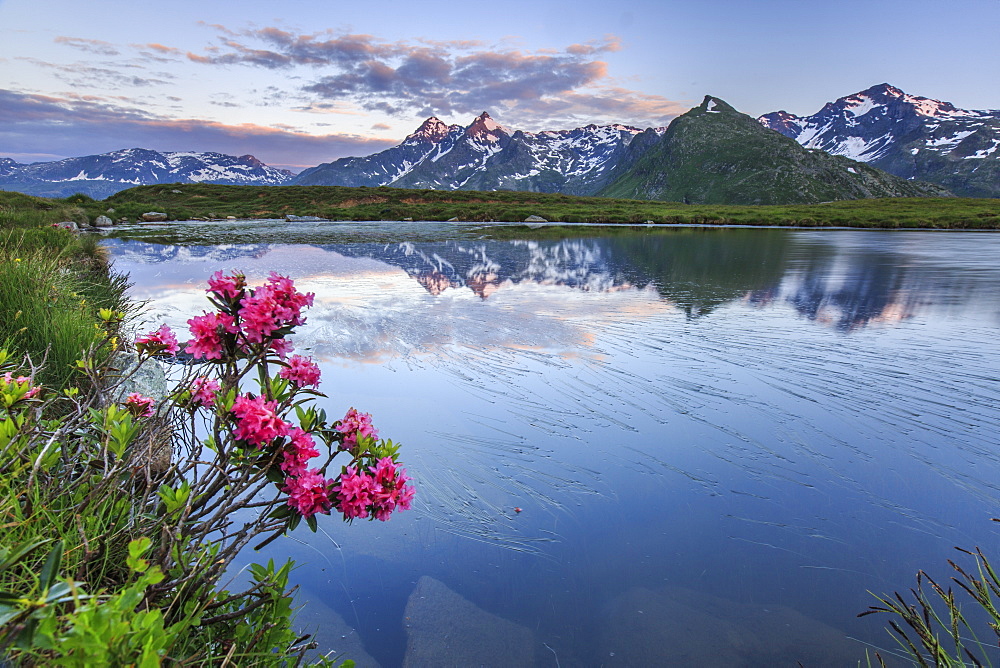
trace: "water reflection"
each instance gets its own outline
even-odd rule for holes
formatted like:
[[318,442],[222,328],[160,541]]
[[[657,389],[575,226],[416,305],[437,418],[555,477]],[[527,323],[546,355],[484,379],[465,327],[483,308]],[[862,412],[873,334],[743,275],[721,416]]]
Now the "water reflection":
[[[407,655],[448,654],[433,628],[504,628],[531,648],[524,662],[540,665],[637,665],[664,651],[692,666],[721,657],[748,665],[842,665],[858,646],[844,634],[886,645],[883,630],[853,617],[871,603],[866,592],[908,587],[914,571],[944,563],[953,545],[993,544],[988,517],[1000,499],[1000,350],[995,344],[1000,314],[1000,238],[993,235],[769,230],[674,230],[556,241],[489,241],[457,233],[364,241],[357,225],[341,239],[328,226],[289,245],[256,230],[249,245],[215,246],[110,241],[119,268],[131,272],[137,298],[151,300],[149,318],[179,326],[203,305],[202,281],[215,269],[241,268],[255,281],[275,269],[318,296],[297,344],[324,358],[325,408],[335,415],[352,403],[373,412],[383,432],[405,442],[405,460],[420,489],[416,508],[383,525],[324,523],[320,535],[298,533],[263,556],[298,558],[306,618],[322,623],[331,648],[338,646],[330,619],[381,665],[401,665]],[[762,642],[768,618],[787,632]],[[435,624],[409,624],[410,612]],[[501,637],[480,647],[506,647]]]

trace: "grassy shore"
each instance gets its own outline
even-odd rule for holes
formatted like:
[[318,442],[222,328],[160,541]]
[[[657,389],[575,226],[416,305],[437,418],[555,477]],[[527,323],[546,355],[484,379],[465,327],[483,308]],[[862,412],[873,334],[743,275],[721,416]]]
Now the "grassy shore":
[[92,219],[101,214],[134,220],[147,211],[159,211],[176,220],[198,218],[283,218],[286,214],[321,217],[336,220],[413,220],[446,221],[454,218],[474,222],[519,222],[534,214],[552,222],[613,224],[630,223],[705,224],[819,227],[837,226],[875,228],[1000,229],[1000,200],[959,198],[900,198],[841,201],[809,205],[740,206],[736,205],[686,205],[679,203],[586,197],[542,193],[412,190],[383,187],[289,186],[283,187],[178,184],[135,187],[98,202],[81,195],[61,200],[66,206],[76,207]]
[[17,193],[0,193],[0,346],[30,357],[32,364],[40,365],[38,380],[44,384],[58,388],[66,387],[74,374],[75,363],[83,352],[98,342],[104,333],[95,327],[100,309],[124,310],[127,279],[110,271],[96,235],[78,235],[51,225],[63,221],[85,222],[88,216],[81,208],[70,203],[27,196]]

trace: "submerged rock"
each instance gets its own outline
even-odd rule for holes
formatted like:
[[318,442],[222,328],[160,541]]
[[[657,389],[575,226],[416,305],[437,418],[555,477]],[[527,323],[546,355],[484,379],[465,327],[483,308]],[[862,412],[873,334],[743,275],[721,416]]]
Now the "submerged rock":
[[782,605],[747,605],[686,589],[670,587],[656,590],[632,588],[614,600],[605,623],[599,658],[604,666],[678,665],[690,668],[724,666],[784,666],[837,667],[855,665],[863,654],[863,647],[850,641],[843,632]]
[[433,666],[443,668],[530,666],[534,664],[534,636],[527,628],[482,610],[434,578],[422,576],[407,603],[404,622],[408,637],[403,667],[418,668]]
[[353,660],[357,668],[379,668],[380,664],[367,652],[357,632],[336,612],[317,599],[309,596],[304,590],[302,595],[296,597],[296,603],[304,604],[296,614],[295,623],[301,632],[313,634],[312,640],[317,643],[317,648],[306,655],[308,661],[315,662],[322,656],[330,653],[336,664],[348,659]]

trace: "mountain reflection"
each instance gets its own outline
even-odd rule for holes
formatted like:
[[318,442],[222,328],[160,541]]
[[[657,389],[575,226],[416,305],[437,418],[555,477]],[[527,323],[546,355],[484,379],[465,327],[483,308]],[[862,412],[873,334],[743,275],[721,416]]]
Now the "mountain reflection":
[[[759,309],[787,304],[805,318],[848,334],[873,323],[902,322],[931,307],[953,308],[976,299],[995,308],[997,300],[989,286],[1000,280],[1000,268],[987,262],[971,265],[947,253],[949,237],[931,234],[829,231],[807,232],[788,230],[695,228],[666,230],[654,228],[601,237],[546,241],[505,241],[460,239],[390,243],[314,243],[307,246],[347,258],[366,259],[401,269],[430,295],[437,297],[449,290],[466,289],[485,301],[506,287],[524,284],[565,287],[596,293],[650,288],[692,319],[704,318],[724,305],[740,303]],[[237,268],[241,258],[260,260],[281,244],[179,245],[110,240],[113,255],[139,265],[175,262],[222,262]],[[938,258],[926,249],[941,249]]]

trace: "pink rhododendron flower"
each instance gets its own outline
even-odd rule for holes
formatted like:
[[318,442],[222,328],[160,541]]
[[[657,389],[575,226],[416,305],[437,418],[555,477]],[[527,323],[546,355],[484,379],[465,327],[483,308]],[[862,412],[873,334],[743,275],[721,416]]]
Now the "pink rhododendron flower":
[[207,291],[213,293],[224,300],[235,299],[242,291],[246,287],[245,276],[238,273],[231,276],[227,276],[220,270],[212,275],[208,281],[209,287]]
[[281,490],[289,494],[287,504],[298,511],[301,515],[307,518],[319,512],[326,513],[332,505],[330,497],[330,481],[324,479],[317,469],[309,469],[296,476],[287,478],[285,487]]
[[307,469],[307,463],[310,459],[319,455],[319,451],[316,449],[314,441],[310,433],[296,427],[288,434],[290,441],[282,452],[283,460],[279,466],[288,476],[297,476]]
[[410,480],[405,474],[405,469],[400,469],[396,463],[388,456],[378,461],[375,468],[372,472],[377,486],[377,490],[374,495],[373,512],[376,518],[382,521],[388,520],[390,515],[397,507],[402,510],[408,510],[415,492],[412,486],[405,485]]
[[359,437],[364,437],[369,436],[374,439],[378,439],[378,433],[371,423],[371,418],[370,414],[364,413],[360,413],[352,407],[341,421],[337,429],[344,435],[343,440],[341,445],[342,449],[350,449],[357,446]]
[[[30,385],[32,381],[31,377],[21,376],[13,377],[12,372],[6,372],[3,376],[4,383],[8,386],[15,383],[22,386]],[[40,387],[33,387],[25,393],[22,398],[32,398],[38,395],[41,389]]]
[[259,343],[284,327],[303,325],[305,321],[301,314],[301,309],[312,304],[314,297],[313,293],[304,294],[296,290],[291,279],[272,272],[266,284],[255,289],[252,295],[243,299],[239,315],[242,321],[242,328],[247,340],[252,343]]
[[375,491],[376,483],[373,477],[364,472],[357,472],[354,467],[346,467],[340,478],[339,482],[332,488],[336,495],[336,505],[346,518],[352,519],[357,518],[367,518],[369,514],[369,507],[373,501],[372,496]]
[[214,312],[216,313],[206,313],[188,320],[190,331],[194,338],[187,343],[186,350],[196,358],[215,359],[222,359],[223,347],[222,337],[227,333],[234,334],[238,331],[234,318],[229,314]]
[[272,441],[277,437],[288,435],[291,426],[276,414],[277,403],[273,401],[266,401],[264,397],[251,398],[245,395],[237,397],[231,410],[239,419],[237,426],[233,433],[235,438],[260,447]]
[[127,395],[124,404],[134,415],[146,417],[151,416],[155,413],[154,407],[155,401],[153,398],[142,395],[136,391]]
[[389,456],[378,461],[374,469],[359,472],[355,467],[346,467],[339,480],[332,489],[336,496],[334,504],[348,519],[373,517],[381,521],[387,521],[395,509],[409,510],[415,491],[412,486],[406,485],[409,480],[405,473]]
[[298,355],[294,355],[288,362],[288,367],[283,367],[279,372],[280,376],[288,380],[298,387],[318,387],[320,383],[320,379],[321,373],[318,365],[313,362],[311,358]]
[[218,381],[204,377],[196,377],[191,383],[190,389],[191,393],[190,401],[192,405],[197,406],[211,407],[215,405],[216,394],[221,390]]
[[279,358],[283,360],[294,350],[294,345],[290,340],[283,338],[275,339],[270,342],[269,346],[274,352],[278,354]]
[[164,324],[159,329],[136,338],[135,345],[139,351],[147,351],[152,354],[165,353],[172,355],[179,351],[179,346],[176,337],[170,328]]

